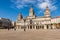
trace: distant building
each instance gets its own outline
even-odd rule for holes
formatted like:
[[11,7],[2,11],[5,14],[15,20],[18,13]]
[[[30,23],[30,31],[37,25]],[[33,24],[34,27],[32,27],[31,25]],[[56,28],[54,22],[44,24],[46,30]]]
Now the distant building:
[[40,17],[36,16],[34,13],[34,11],[32,7],[31,7],[29,11],[29,16],[25,18],[23,18],[21,13],[19,14],[17,19],[16,24],[17,29],[25,29],[23,28],[30,29],[56,29],[60,28],[60,17],[52,18],[51,19],[50,12],[50,11],[48,7],[46,7],[46,9],[44,13],[44,16]]
[[13,27],[11,21],[11,20],[4,18],[0,18],[0,28],[8,28],[9,26],[9,28]]

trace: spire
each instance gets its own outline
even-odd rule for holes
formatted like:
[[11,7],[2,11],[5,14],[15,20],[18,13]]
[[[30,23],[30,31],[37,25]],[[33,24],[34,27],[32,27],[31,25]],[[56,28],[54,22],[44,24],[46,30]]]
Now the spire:
[[31,6],[30,11],[31,12],[33,12],[33,8]]
[[47,6],[46,5],[46,10],[50,11],[49,10],[49,7]]
[[34,15],[34,11],[31,5],[29,12],[29,16],[33,16]]
[[45,12],[45,17],[50,17],[50,12],[48,7],[47,5]]
[[21,13],[18,15],[18,19],[16,20],[20,20],[24,17],[22,17],[22,13]]

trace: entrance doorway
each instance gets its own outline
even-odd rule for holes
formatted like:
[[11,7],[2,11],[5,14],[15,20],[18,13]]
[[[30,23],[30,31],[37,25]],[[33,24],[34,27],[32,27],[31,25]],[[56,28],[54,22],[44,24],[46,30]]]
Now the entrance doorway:
[[49,28],[48,24],[47,26],[47,30]]
[[30,29],[32,29],[32,25],[30,25]]

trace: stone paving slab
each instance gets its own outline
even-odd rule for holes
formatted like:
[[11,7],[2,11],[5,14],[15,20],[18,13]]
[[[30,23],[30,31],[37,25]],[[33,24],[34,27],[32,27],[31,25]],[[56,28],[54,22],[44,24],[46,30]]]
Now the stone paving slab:
[[9,30],[9,31],[5,29],[1,30],[3,29],[0,29],[0,40],[60,40],[60,29],[50,30],[51,29],[43,30],[45,29],[35,30],[27,30],[25,33],[23,30],[19,30],[13,31],[15,30]]

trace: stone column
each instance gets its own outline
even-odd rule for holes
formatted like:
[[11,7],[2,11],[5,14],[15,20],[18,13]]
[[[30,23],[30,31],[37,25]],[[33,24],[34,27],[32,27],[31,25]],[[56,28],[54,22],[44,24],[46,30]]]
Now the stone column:
[[27,26],[28,28],[29,30],[29,26]]
[[18,29],[18,26],[16,26],[16,29]]
[[56,29],[56,27],[54,23],[52,26],[52,29]]
[[18,29],[21,29],[21,26],[18,26]]
[[60,28],[60,24],[58,22],[57,27],[59,30]]
[[21,26],[18,28],[21,29]]
[[36,25],[35,24],[34,29],[36,29]]
[[28,28],[28,27],[27,24],[25,29],[27,32]]
[[44,29],[47,29],[47,27],[48,26],[44,25]]
[[26,24],[26,29],[28,29],[28,26]]
[[51,25],[48,25],[48,29],[51,29]]

